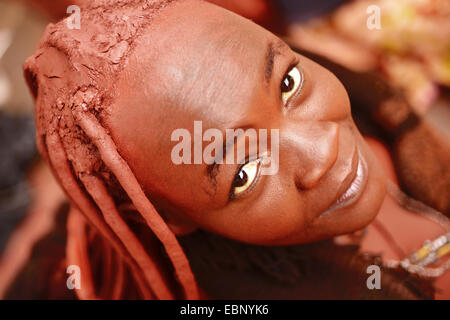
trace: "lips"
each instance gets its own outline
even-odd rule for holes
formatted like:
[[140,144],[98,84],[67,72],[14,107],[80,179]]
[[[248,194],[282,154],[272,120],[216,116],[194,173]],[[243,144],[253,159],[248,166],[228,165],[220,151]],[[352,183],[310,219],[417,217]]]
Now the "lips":
[[367,164],[365,160],[362,155],[358,152],[357,154],[358,160],[356,171],[352,176],[352,178],[341,193],[335,202],[331,204],[331,206],[322,213],[319,217],[323,217],[342,208],[347,207],[356,202],[360,197],[367,181]]

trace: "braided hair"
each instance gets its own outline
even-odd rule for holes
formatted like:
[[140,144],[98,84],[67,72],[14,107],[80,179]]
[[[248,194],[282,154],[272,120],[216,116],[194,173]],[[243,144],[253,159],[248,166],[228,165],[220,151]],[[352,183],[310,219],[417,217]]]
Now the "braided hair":
[[[81,9],[81,30],[67,28],[65,20],[47,27],[37,52],[27,60],[24,67],[26,79],[36,102],[37,145],[39,150],[57,178],[73,204],[68,219],[68,237],[66,253],[69,264],[79,265],[84,275],[81,290],[77,290],[79,298],[95,299],[101,291],[108,297],[122,297],[125,273],[131,274],[135,281],[139,297],[146,298],[171,299],[179,297],[181,291],[186,299],[198,298],[197,286],[188,261],[174,234],[149,201],[130,168],[118,152],[115,144],[102,122],[114,100],[114,81],[122,69],[139,36],[161,11],[181,0],[100,0],[92,3]],[[92,238],[92,229],[97,232],[114,253],[114,264],[117,277],[116,288],[106,290],[95,288],[89,249]],[[161,243],[172,265],[178,284],[174,285],[158,260],[158,255],[150,253],[139,240],[135,232],[122,216],[121,207],[133,206],[151,232]]]
[[[115,298],[167,299],[179,298],[196,299],[200,296],[191,266],[202,283],[207,289],[208,275],[224,269],[237,270],[255,268],[285,284],[295,281],[325,266],[334,266],[350,277],[355,273],[365,275],[365,267],[376,262],[374,257],[362,256],[356,247],[348,248],[338,247],[330,243],[303,245],[290,248],[275,247],[271,248],[246,245],[201,232],[181,239],[182,245],[149,200],[125,160],[121,157],[104,121],[115,99],[115,81],[124,67],[136,41],[159,13],[183,0],[96,0],[82,9],[81,30],[69,29],[65,20],[48,26],[36,53],[26,61],[24,69],[26,79],[36,102],[36,137],[39,150],[68,196],[72,204],[67,221],[66,259],[68,265],[78,265],[83,275],[80,290],[75,291],[80,299]],[[433,291],[425,291],[407,276],[394,275],[388,278],[393,296],[407,298],[416,297],[427,298],[433,295]],[[283,265],[293,272],[288,274],[284,268],[268,267],[267,259],[287,262]],[[224,256],[223,248],[229,248],[230,255]],[[304,292],[311,294],[308,287]]]

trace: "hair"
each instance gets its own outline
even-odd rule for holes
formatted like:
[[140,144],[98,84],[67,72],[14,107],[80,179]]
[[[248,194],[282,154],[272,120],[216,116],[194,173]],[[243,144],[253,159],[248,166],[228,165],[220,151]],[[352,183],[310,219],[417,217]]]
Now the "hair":
[[[67,28],[65,20],[47,27],[37,52],[26,61],[24,68],[25,76],[36,103],[36,139],[39,150],[68,196],[72,204],[67,221],[66,265],[78,265],[83,275],[80,289],[75,291],[80,299],[108,298],[113,299],[127,298],[164,299],[180,298],[199,299],[199,292],[189,260],[175,235],[151,203],[129,166],[121,156],[103,121],[114,103],[115,83],[139,37],[161,11],[184,0],[98,0],[81,9],[81,30]],[[212,243],[220,243],[219,247],[213,251],[202,248],[202,244],[211,243],[201,236],[184,237],[183,243],[200,276],[213,265],[224,264],[222,249],[231,246],[238,257],[237,265],[245,260],[261,269],[265,269],[268,255],[278,259],[291,249],[275,248],[271,249],[241,244],[225,239],[218,241],[211,235]],[[359,254],[355,248],[351,250],[328,244],[324,246],[315,244],[299,246],[301,259],[293,259],[291,270],[299,263],[303,269],[313,265],[306,257],[323,257],[325,265],[340,265],[349,274],[357,269],[360,274],[365,274],[366,263],[374,261]],[[404,297],[421,296],[421,290],[412,290],[412,286],[401,286]],[[406,277],[392,277],[392,287],[399,287]],[[276,278],[281,277],[285,271],[269,271]],[[422,297],[431,297],[432,293],[426,292]],[[330,254],[345,251],[346,255]],[[200,262],[213,260],[208,265]]]
[[[360,247],[354,244],[342,245],[330,240],[291,246],[261,246],[243,243],[202,231],[181,238],[180,239],[199,283],[212,297],[219,299],[249,299],[314,299],[433,299],[435,290],[429,280],[407,272],[400,267],[396,268],[385,267],[381,256],[361,252]],[[380,281],[381,290],[367,290],[368,267],[378,266],[382,274]]]
[[[118,152],[115,144],[102,122],[114,100],[115,82],[134,47],[136,40],[162,10],[183,0],[98,0],[81,9],[81,30],[69,29],[65,20],[48,26],[36,53],[25,62],[24,70],[26,79],[36,102],[35,112],[37,130],[36,137],[39,151],[49,165],[73,204],[68,219],[68,235],[66,251],[68,263],[80,266],[84,276],[81,288],[77,293],[79,298],[120,298],[127,295],[123,291],[126,274],[131,274],[137,287],[138,297],[147,298],[170,299],[179,297],[182,290],[184,298],[195,299],[199,297],[197,286],[187,258],[174,234],[150,202],[130,168]],[[104,261],[106,273],[114,271],[118,280],[113,288],[105,281],[95,288],[96,277],[92,275],[92,252],[90,245],[93,241],[93,229],[99,234],[109,258]],[[124,208],[130,208],[139,213],[139,218],[146,223],[147,231],[157,238],[166,252],[161,254],[155,245],[152,252],[140,242],[137,234],[138,228],[129,222]],[[171,275],[166,273],[172,267],[178,284],[174,284]],[[171,267],[167,268],[165,254],[171,263]]]

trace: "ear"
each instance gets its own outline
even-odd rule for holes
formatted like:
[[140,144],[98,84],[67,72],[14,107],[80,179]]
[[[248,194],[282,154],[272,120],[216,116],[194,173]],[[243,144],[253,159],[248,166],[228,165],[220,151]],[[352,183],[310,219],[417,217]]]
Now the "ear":
[[175,213],[169,212],[165,212],[164,216],[166,222],[169,227],[176,235],[180,235],[180,236],[189,234],[195,232],[198,228],[199,230],[199,226],[187,218],[181,216]]

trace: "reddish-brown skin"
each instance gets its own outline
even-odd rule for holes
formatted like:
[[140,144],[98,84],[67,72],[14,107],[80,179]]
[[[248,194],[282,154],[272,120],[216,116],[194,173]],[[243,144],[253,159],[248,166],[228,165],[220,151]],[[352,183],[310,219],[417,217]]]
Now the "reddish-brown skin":
[[[37,103],[38,143],[41,151],[74,204],[82,211],[88,221],[111,245],[141,285],[141,297],[173,297],[163,283],[163,276],[153,280],[152,260],[142,248],[142,243],[130,230],[105,186],[107,176],[99,175],[100,161],[114,175],[134,206],[150,229],[163,243],[174,265],[187,297],[198,297],[189,266],[170,230],[183,233],[202,228],[241,241],[267,245],[304,243],[351,233],[369,225],[369,232],[361,247],[365,251],[382,253],[391,258],[397,258],[370,225],[382,207],[382,213],[377,218],[388,224],[408,251],[418,247],[422,240],[437,235],[440,229],[429,224],[429,234],[414,237],[425,223],[424,219],[413,222],[404,211],[402,217],[410,222],[411,228],[405,229],[389,213],[399,209],[385,194],[385,175],[351,119],[349,101],[343,86],[330,72],[311,61],[293,52],[274,35],[246,19],[205,2],[186,0],[171,5],[161,11],[148,28],[136,32],[133,26],[113,18],[113,30],[97,32],[97,28],[105,28],[96,14],[90,19],[82,17],[83,30],[73,30],[61,49],[44,42],[36,55],[27,62],[26,75],[31,86],[37,80]],[[280,162],[278,175],[262,176],[253,190],[244,197],[231,200],[229,194],[238,165],[222,165],[214,184],[206,174],[206,165],[173,165],[171,151],[175,143],[170,140],[172,131],[183,127],[192,133],[194,120],[203,120],[203,130],[210,128],[274,128],[280,130]],[[368,168],[367,182],[358,201],[352,205],[338,210],[324,217],[319,217],[336,199],[354,176],[359,155],[365,159]],[[305,82],[300,94],[286,106],[281,99],[280,86],[293,60],[304,70]],[[265,82],[265,57],[269,43],[273,44],[279,53],[275,58],[270,82]],[[117,17],[141,17],[140,8],[129,11],[116,8]],[[49,43],[58,42],[64,26],[59,25],[56,33],[50,26]],[[115,92],[114,99],[100,100],[108,90]],[[79,230],[79,219],[71,219],[73,230]],[[119,79],[98,76],[112,74],[116,69]],[[100,111],[101,124],[93,114],[97,107]],[[127,40],[116,41],[118,33]],[[93,45],[101,52],[98,60]],[[159,211],[154,211],[145,194]],[[58,102],[65,96],[65,105]],[[133,51],[127,46],[133,42]],[[73,254],[72,259],[82,259]]]
[[[117,87],[119,94],[108,118],[107,124],[122,156],[126,159],[154,204],[176,224],[190,228],[194,225],[242,241],[260,244],[288,244],[309,242],[355,231],[364,227],[376,216],[385,194],[385,179],[378,164],[351,119],[349,100],[344,88],[331,73],[317,64],[295,53],[277,37],[246,19],[207,3],[186,1],[170,7],[157,17],[146,34],[140,38],[121,76]],[[170,141],[172,131],[184,127],[193,133],[193,120],[203,120],[203,129],[218,128],[224,132],[226,128],[280,128],[280,162],[278,174],[261,178],[253,191],[242,198],[230,200],[228,196],[238,165],[221,165],[215,188],[205,173],[206,165],[174,165],[171,159],[171,150],[175,143]],[[323,217],[319,217],[336,199],[355,174],[357,161],[357,149],[368,164],[368,180],[362,195],[357,202]],[[301,93],[289,106],[282,105],[280,85],[291,63],[297,59],[305,74],[305,83]],[[265,54],[270,43],[274,44],[280,53],[275,59],[273,74],[269,83],[265,83]]]

